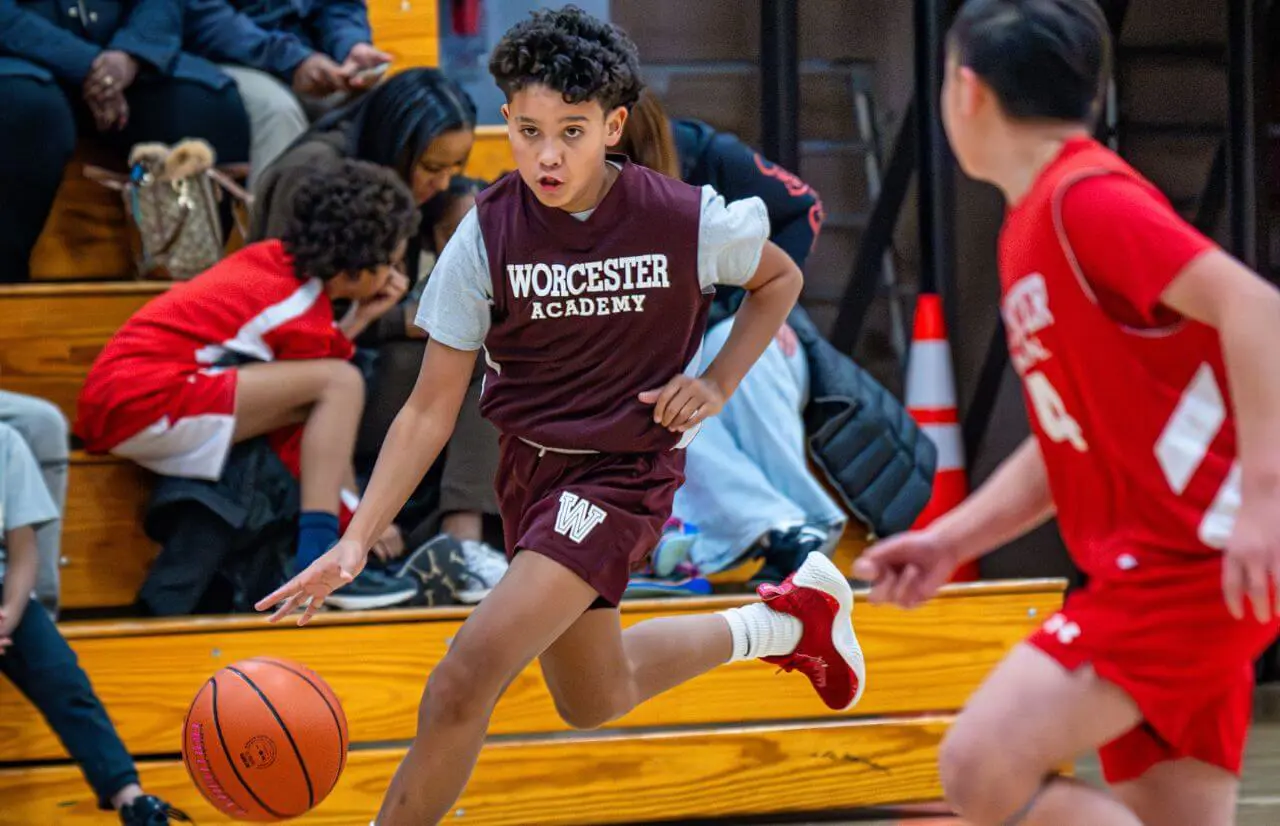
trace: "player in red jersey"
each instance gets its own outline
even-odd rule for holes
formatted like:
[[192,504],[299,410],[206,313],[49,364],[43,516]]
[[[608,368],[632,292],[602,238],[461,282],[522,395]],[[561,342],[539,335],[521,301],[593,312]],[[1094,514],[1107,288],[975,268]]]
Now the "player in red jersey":
[[[958,564],[978,557],[1056,515],[1063,538],[1089,583],[995,670],[960,715],[942,747],[939,769],[948,800],[974,826],[1045,824],[1212,826],[1233,823],[1239,771],[1251,713],[1252,662],[1277,635],[1274,582],[1280,577],[1280,343],[1280,293],[1185,224],[1151,184],[1088,135],[1111,59],[1106,20],[1092,0],[971,0],[962,9],[950,34],[942,113],[955,154],[966,174],[998,186],[1010,204],[998,245],[1003,307],[1013,365],[1022,378],[1033,434],[969,500],[929,528],[876,545],[854,568],[873,584],[872,599],[913,606],[932,596]],[[1097,747],[1110,791],[1054,775],[1058,768]]]

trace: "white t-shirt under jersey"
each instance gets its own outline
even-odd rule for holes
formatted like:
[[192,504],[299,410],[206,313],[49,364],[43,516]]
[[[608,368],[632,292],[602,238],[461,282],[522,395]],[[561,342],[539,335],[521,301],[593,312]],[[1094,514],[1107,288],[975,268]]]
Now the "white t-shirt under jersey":
[[[489,264],[476,210],[474,206],[461,222],[433,268],[420,302],[415,322],[433,339],[452,348],[469,351],[479,350],[484,344],[491,323],[492,284]],[[727,203],[710,185],[702,187],[698,250],[698,277],[704,291],[719,285],[742,286],[754,276],[771,229],[764,202],[758,196]],[[584,220],[592,213],[587,211],[574,216]]]

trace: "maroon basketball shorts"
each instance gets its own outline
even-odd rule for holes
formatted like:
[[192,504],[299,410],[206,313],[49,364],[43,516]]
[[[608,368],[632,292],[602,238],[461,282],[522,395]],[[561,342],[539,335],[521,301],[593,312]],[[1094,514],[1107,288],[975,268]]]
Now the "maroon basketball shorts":
[[684,480],[684,450],[629,454],[606,453],[572,454],[537,447],[513,436],[503,435],[496,485],[508,557],[520,550],[532,550],[565,566],[594,588],[601,597],[592,607],[617,607],[633,570],[644,563],[657,543],[671,511],[674,495]]

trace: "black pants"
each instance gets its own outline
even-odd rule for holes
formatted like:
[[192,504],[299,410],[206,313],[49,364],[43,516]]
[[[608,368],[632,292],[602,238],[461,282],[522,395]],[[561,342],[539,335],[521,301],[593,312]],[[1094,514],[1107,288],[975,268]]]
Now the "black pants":
[[140,76],[125,94],[130,109],[128,125],[121,131],[98,132],[78,89],[24,77],[1,76],[0,85],[0,157],[0,282],[21,282],[29,279],[29,256],[50,212],[65,167],[80,135],[90,136],[119,155],[122,165],[133,144],[151,140],[171,144],[186,138],[203,138],[213,146],[219,163],[246,163],[250,139],[248,119],[234,83],[218,91],[200,83],[153,76]]
[[0,657],[0,670],[37,708],[81,769],[103,808],[110,808],[110,800],[127,785],[139,782],[134,763],[70,647],[44,609],[32,600],[12,637],[12,644]]

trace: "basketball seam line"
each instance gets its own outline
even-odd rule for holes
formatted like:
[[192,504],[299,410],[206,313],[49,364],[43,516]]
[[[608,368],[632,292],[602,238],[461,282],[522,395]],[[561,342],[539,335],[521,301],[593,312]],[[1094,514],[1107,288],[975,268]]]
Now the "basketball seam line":
[[296,756],[307,786],[309,800],[308,805],[308,810],[314,807],[315,803],[314,789],[306,764],[296,743],[291,733],[271,702],[249,677],[234,667],[228,665],[227,669],[241,678],[256,692],[278,723],[289,742]]
[[337,777],[335,777],[334,786],[344,769],[347,756],[347,750],[344,744],[343,730],[344,726],[340,721],[337,713],[328,699],[316,684],[303,673],[275,659],[256,657],[249,661],[273,665],[281,668],[303,679],[317,694],[329,710],[333,717],[339,738],[341,759]]
[[239,771],[227,745],[221,729],[217,705],[217,697],[218,689],[216,676],[213,680],[213,692],[212,703],[214,723],[219,743],[222,747],[225,756],[237,779],[258,805],[275,817],[283,819],[284,815],[274,810],[262,800],[243,778]]
[[[216,719],[216,679],[210,678],[197,694],[183,720],[183,752],[184,762],[193,781],[199,783],[190,763],[186,758],[187,754],[187,745],[190,741],[189,737],[191,712],[203,691],[205,687],[210,687],[212,696],[211,703]],[[243,806],[234,800],[226,789],[226,785],[218,778],[211,763],[206,759],[205,768],[228,800],[242,811],[247,811],[247,807]],[[218,733],[220,743],[222,736],[219,728]],[[252,795],[252,790],[245,787]]]

